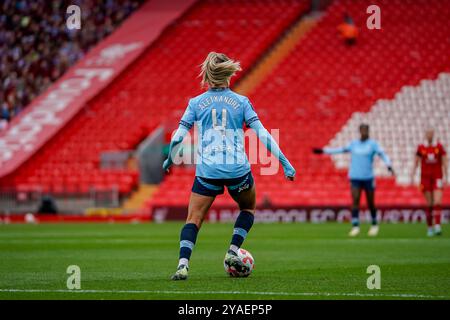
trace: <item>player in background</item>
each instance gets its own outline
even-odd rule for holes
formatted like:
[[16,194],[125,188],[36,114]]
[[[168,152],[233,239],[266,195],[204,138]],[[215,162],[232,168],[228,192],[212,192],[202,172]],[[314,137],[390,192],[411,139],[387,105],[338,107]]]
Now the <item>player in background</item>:
[[[244,139],[243,124],[253,129],[260,140],[264,143],[266,147],[282,164],[286,178],[293,181],[296,171],[283,154],[275,141],[261,123],[248,98],[237,94],[229,89],[230,79],[237,71],[241,70],[239,62],[231,60],[225,54],[210,52],[201,67],[202,84],[208,86],[208,90],[202,94],[190,100],[186,110],[171,141],[169,149],[169,157],[163,162],[163,169],[167,171],[173,163],[173,156],[177,154],[181,143],[188,130],[197,122],[199,129],[199,135],[196,172],[189,203],[187,220],[181,231],[180,240],[179,262],[176,273],[172,276],[173,280],[187,280],[191,254],[197,239],[197,235],[204,219],[216,196],[224,193],[224,186],[227,186],[228,191],[239,207],[240,213],[235,223],[230,245],[225,257],[225,265],[234,267],[237,271],[245,271],[246,267],[238,257],[237,253],[253,224],[256,203],[255,196],[255,186],[249,163],[244,148]],[[235,134],[230,135],[230,131]]]
[[[444,185],[448,180],[448,161],[445,149],[440,143],[434,140],[434,131],[430,129],[425,132],[426,141],[418,146],[416,153],[413,169],[411,176],[411,181],[413,182],[419,162],[421,165],[421,177],[420,188],[425,198],[427,206],[426,211],[426,218],[428,229],[427,236],[441,235],[441,214],[442,192]],[[433,215],[435,222],[433,231]]]
[[360,233],[359,220],[359,211],[361,192],[365,191],[368,206],[371,214],[372,224],[368,233],[369,236],[377,236],[379,229],[377,218],[377,211],[375,205],[375,181],[373,167],[374,156],[377,155],[383,160],[391,174],[394,175],[394,171],[390,159],[376,141],[369,138],[369,125],[365,124],[361,124],[359,128],[360,132],[360,139],[353,141],[346,146],[341,148],[314,148],[313,151],[316,154],[330,154],[351,153],[351,161],[349,173],[349,177],[351,186],[351,192],[353,201],[352,208],[352,228],[349,234],[352,238]]

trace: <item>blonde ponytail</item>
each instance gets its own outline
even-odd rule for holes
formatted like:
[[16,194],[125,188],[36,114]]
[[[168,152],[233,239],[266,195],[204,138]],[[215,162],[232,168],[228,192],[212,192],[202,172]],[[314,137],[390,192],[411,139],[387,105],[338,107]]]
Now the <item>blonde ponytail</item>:
[[242,70],[240,66],[240,62],[232,60],[222,53],[210,52],[204,62],[202,63],[201,68],[200,76],[202,77],[202,86],[209,85],[210,87],[225,86],[223,85],[229,86],[231,77],[235,75],[236,72]]

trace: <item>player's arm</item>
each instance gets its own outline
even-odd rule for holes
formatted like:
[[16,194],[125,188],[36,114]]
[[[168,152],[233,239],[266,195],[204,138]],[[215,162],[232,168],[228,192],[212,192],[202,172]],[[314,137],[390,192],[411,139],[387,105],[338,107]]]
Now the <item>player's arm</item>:
[[392,166],[392,162],[383,149],[377,142],[375,145],[376,153],[382,160],[385,164],[389,171],[392,175],[395,175],[395,173]]
[[253,107],[248,99],[245,99],[243,103],[244,113],[244,119],[246,126],[254,130],[257,136],[264,144],[267,149],[279,160],[282,165],[286,178],[293,181],[296,173],[296,171],[282,152],[279,147],[277,143],[270,134],[264,127],[258,117]]
[[442,160],[442,169],[444,181],[444,183],[449,183],[448,176],[448,157],[446,152],[442,145],[441,144]]
[[181,143],[186,135],[193,125],[195,120],[195,114],[193,109],[190,104],[189,104],[181,120],[180,121],[179,126],[174,135],[172,136],[169,148],[168,158],[163,162],[163,167],[164,171],[168,171],[168,170],[173,163],[173,158],[178,152],[181,146]]
[[266,148],[279,160],[282,165],[284,172],[285,176],[290,180],[294,180],[295,175],[296,171],[289,161],[280,149],[277,143],[272,136],[265,128],[259,120],[257,120],[248,125],[249,127],[254,130],[259,139],[263,142]]
[[414,178],[416,174],[416,172],[421,160],[421,158],[419,150],[419,148],[416,153],[414,161],[412,170],[410,180],[412,184],[414,182]]
[[163,163],[163,168],[166,172],[167,171],[173,163],[173,158],[178,152],[181,146],[181,143],[189,130],[185,126],[180,124],[178,128],[172,138],[169,147],[168,157]]
[[444,181],[447,185],[449,183],[448,176],[448,159],[447,155],[444,155],[442,158],[442,168],[444,177]]
[[351,151],[351,144],[348,145],[344,147],[330,148],[313,148],[313,153],[318,154],[323,154],[323,153],[332,155],[333,154],[338,154],[347,153]]

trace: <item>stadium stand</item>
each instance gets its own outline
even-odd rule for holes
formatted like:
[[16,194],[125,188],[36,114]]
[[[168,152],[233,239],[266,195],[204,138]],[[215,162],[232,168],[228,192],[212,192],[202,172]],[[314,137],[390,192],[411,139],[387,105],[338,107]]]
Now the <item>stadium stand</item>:
[[[12,184],[23,191],[38,187],[44,191],[56,194],[67,192],[87,194],[92,186],[99,190],[118,187],[121,194],[128,194],[137,183],[138,175],[135,170],[102,170],[98,167],[101,151],[132,149],[155,128],[162,123],[170,123],[175,126],[186,106],[188,98],[200,91],[198,76],[198,66],[209,51],[226,51],[231,56],[239,57],[244,69],[248,70],[265,49],[269,47],[282,31],[294,21],[308,6],[306,1],[234,1],[202,1],[189,10],[184,17],[168,28],[140,59],[97,97],[81,112],[53,139],[48,143],[24,165],[11,176],[3,180],[4,185]],[[219,8],[221,13],[220,18],[212,14]],[[246,32],[242,33],[244,27]],[[182,78],[177,76],[183,74]]]
[[[138,185],[138,173],[134,169],[102,170],[98,163],[103,151],[131,150],[158,126],[163,125],[169,135],[176,126],[190,97],[200,93],[198,67],[209,51],[223,51],[232,57],[240,60],[244,70],[235,80],[236,88],[249,96],[266,128],[280,128],[280,143],[283,150],[298,170],[298,178],[294,184],[283,183],[284,177],[281,170],[277,176],[261,176],[259,164],[253,170],[258,188],[257,201],[260,206],[286,207],[305,206],[347,206],[350,202],[345,157],[328,158],[311,155],[311,148],[340,144],[356,135],[355,124],[363,118],[372,122],[372,135],[380,140],[391,156],[399,173],[398,181],[385,176],[382,166],[377,166],[378,179],[377,203],[383,206],[406,206],[423,204],[423,199],[416,186],[406,184],[405,177],[424,126],[426,111],[435,106],[445,115],[449,92],[447,74],[450,70],[448,58],[450,30],[445,28],[450,12],[450,0],[380,0],[376,2],[383,7],[382,30],[369,30],[364,27],[367,19],[366,8],[372,2],[344,0],[332,2],[317,22],[310,19],[306,27],[297,24],[309,8],[309,1],[282,0],[244,1],[217,1],[207,0],[198,2],[164,32],[135,63],[93,100],[53,139],[16,172],[2,181],[3,185],[11,185],[20,190],[30,190],[37,186],[44,191],[56,194],[65,192],[87,194],[92,186],[100,190],[118,187],[120,194],[127,195]],[[147,208],[186,207],[194,173],[193,167],[180,166],[172,168],[157,190],[151,187],[151,197],[144,203]],[[337,31],[344,13],[348,13],[360,29],[357,43],[351,47],[344,44]],[[442,141],[448,145],[448,122],[440,121],[437,126]],[[273,48],[281,36],[290,39],[286,50],[275,54]],[[233,204],[231,198],[226,194],[215,201],[214,208]],[[412,121],[394,121],[398,115],[410,109]],[[422,108],[424,95],[436,103]],[[388,119],[391,130],[381,129],[379,124]],[[450,195],[447,189],[444,195],[444,205],[450,204]],[[258,67],[272,56],[277,61]],[[247,76],[258,81],[245,85]],[[136,195],[136,203],[142,203],[142,197]],[[403,137],[393,134],[411,132]]]
[[80,4],[81,11],[83,16],[83,27],[79,30],[70,30],[65,27],[65,16],[61,14],[73,1],[9,1],[3,1],[0,5],[0,103],[1,110],[0,118],[8,121],[16,115],[53,82],[57,80],[67,69],[81,59],[96,44],[108,35],[140,5],[144,0],[111,1],[95,3],[91,1]]
[[[345,170],[337,170],[330,159],[316,157],[310,154],[310,147],[326,145],[355,112],[367,112],[380,99],[391,99],[406,85],[417,86],[422,79],[436,79],[440,72],[449,71],[450,65],[447,56],[449,49],[449,29],[444,27],[450,8],[449,1],[431,1],[378,1],[383,10],[382,30],[369,30],[362,27],[358,44],[351,48],[344,46],[336,35],[336,27],[340,22],[343,12],[349,12],[359,26],[364,26],[366,21],[365,9],[369,2],[337,1],[328,8],[323,18],[284,62],[278,66],[250,96],[261,117],[268,127],[281,127],[281,144],[299,169],[299,180],[295,186],[280,183],[281,175],[276,178],[258,177],[257,182],[266,189],[275,204],[291,204],[300,203],[316,205],[350,204],[350,197]],[[378,181],[378,203],[382,205],[405,205],[422,203],[421,195],[415,186],[398,186],[393,179],[383,178]],[[398,149],[389,148],[396,161],[414,157],[414,152],[409,151],[422,141],[419,133],[418,140],[408,141],[408,145],[400,145],[404,138],[394,137],[398,143]],[[408,127],[414,127],[418,131],[423,129],[415,122],[399,121],[396,125],[406,133]],[[396,169],[407,165],[408,163],[395,163]],[[395,154],[404,154],[404,158],[398,158]],[[379,126],[374,125],[373,135]],[[447,193],[444,201],[450,201]],[[357,132],[352,132],[352,136],[356,138]],[[284,117],[290,111],[290,118]],[[448,90],[443,93],[448,96]]]
[[[422,79],[436,79],[440,72],[449,71],[450,65],[448,58],[450,29],[442,27],[449,16],[450,2],[438,0],[424,1],[376,1],[382,8],[382,30],[361,29],[358,43],[352,47],[345,46],[337,34],[337,26],[341,23],[344,12],[348,12],[359,26],[365,26],[367,16],[366,11],[369,1],[334,1],[314,29],[297,43],[295,50],[268,74],[264,82],[251,92],[250,97],[266,128],[280,128],[281,145],[285,153],[298,169],[298,180],[293,184],[283,183],[284,178],[281,172],[276,176],[261,176],[255,166],[254,173],[259,192],[256,199],[260,205],[268,201],[275,207],[290,206],[346,206],[351,202],[346,171],[335,167],[331,158],[319,157],[311,154],[311,146],[326,146],[346,123],[355,112],[368,112],[379,99],[391,99],[406,86],[417,86]],[[165,180],[156,196],[148,202],[148,206],[186,205],[193,173],[181,168],[176,168],[173,175]],[[397,185],[393,178],[379,178],[377,200],[381,206],[405,206],[423,204],[423,199],[416,186]],[[411,151],[422,140],[420,136],[422,128],[415,122],[400,121],[396,124],[404,133],[412,126],[417,133],[411,141],[398,137],[395,153],[393,145],[382,139],[395,161],[398,169],[409,164],[414,155]],[[228,196],[217,198],[215,206],[231,205],[233,200]],[[450,196],[447,190],[444,196],[444,204],[450,204]],[[380,127],[375,124],[372,133],[378,137],[376,130]],[[446,91],[439,93],[448,96],[448,87],[443,86]],[[408,163],[397,162],[408,158]],[[352,132],[352,137],[356,137],[357,132]],[[402,177],[406,173],[399,170]]]
[[[354,134],[358,129],[359,124],[363,122],[370,123],[374,138],[381,143],[396,165],[396,180],[398,184],[408,184],[414,159],[411,155],[415,153],[417,149],[416,142],[424,140],[424,133],[430,126],[434,128],[439,141],[446,146],[450,145],[450,91],[450,73],[441,73],[436,80],[422,80],[418,86],[404,86],[395,96],[393,100],[378,100],[368,113],[354,112],[346,124],[331,141],[330,146],[332,147],[345,145],[350,139],[354,138]],[[349,164],[349,158],[343,155],[335,155],[333,159],[337,168],[347,168]],[[380,177],[389,175],[379,161],[374,170]],[[419,171],[415,181],[419,181]]]

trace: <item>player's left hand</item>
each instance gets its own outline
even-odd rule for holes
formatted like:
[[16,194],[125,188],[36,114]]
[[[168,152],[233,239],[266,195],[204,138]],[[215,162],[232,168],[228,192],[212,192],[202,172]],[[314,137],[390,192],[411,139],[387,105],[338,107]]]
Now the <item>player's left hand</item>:
[[290,181],[294,181],[295,180],[295,176],[286,176],[286,179]]

